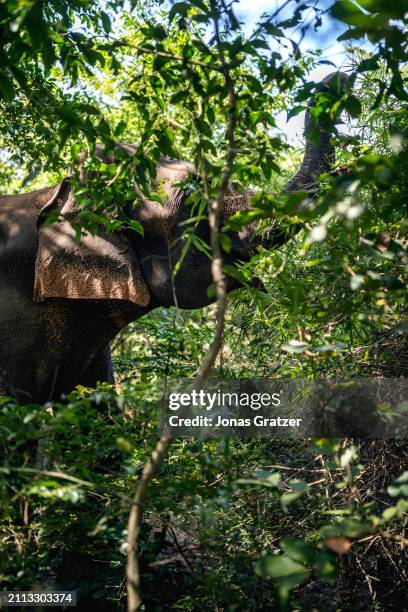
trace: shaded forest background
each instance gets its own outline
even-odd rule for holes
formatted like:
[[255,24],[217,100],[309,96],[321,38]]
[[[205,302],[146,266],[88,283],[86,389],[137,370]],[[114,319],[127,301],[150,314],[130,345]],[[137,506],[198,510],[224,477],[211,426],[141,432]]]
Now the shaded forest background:
[[[237,97],[237,152],[233,174],[235,185],[259,190],[252,217],[237,216],[236,227],[273,216],[286,228],[302,222],[304,229],[281,249],[268,252],[261,248],[249,264],[229,270],[249,286],[230,295],[222,347],[212,372],[227,378],[406,376],[408,357],[406,306],[408,125],[406,1],[282,2],[275,13],[264,16],[251,35],[243,34],[233,3],[193,0],[171,4],[123,2],[5,0],[0,6],[0,192],[17,193],[53,183],[77,168],[80,151],[88,151],[87,167],[96,171],[86,185],[77,185],[84,228],[92,231],[99,222],[113,230],[122,225],[121,203],[136,199],[134,165],[124,158],[109,166],[92,156],[97,141],[111,151],[116,141],[141,143],[136,153],[137,185],[144,189],[161,153],[210,167],[216,194],[228,147],[225,134],[229,113],[221,56],[226,56]],[[382,610],[407,609],[407,453],[405,441],[223,439],[206,441],[175,440],[149,489],[140,539],[143,594],[147,610],[255,610],[259,609]],[[157,310],[128,327],[113,343],[118,388],[77,389],[65,402],[47,409],[41,406],[18,406],[6,399],[0,403],[0,584],[2,589],[28,590],[37,584],[77,589],[81,605],[109,610],[126,608],[126,526],[131,494],[157,439],[157,401],[165,384],[175,378],[194,378],[213,338],[216,305],[197,311]],[[335,172],[323,176],[313,206],[301,206],[309,194],[286,197],[279,192],[298,167],[303,152],[288,146],[275,118],[284,110],[289,118],[303,111],[315,86],[308,74],[326,59],[302,43],[330,17],[340,30],[339,37],[349,45],[346,68],[351,77],[346,93],[320,95],[312,119],[330,128],[339,110],[349,126],[335,135],[337,158]],[[185,233],[185,249],[194,241],[194,218]],[[266,294],[249,287],[255,275],[265,283]],[[38,460],[37,442],[47,447],[43,465]],[[214,23],[221,28],[221,44],[214,38]],[[362,51],[360,41],[369,39],[372,51]]]

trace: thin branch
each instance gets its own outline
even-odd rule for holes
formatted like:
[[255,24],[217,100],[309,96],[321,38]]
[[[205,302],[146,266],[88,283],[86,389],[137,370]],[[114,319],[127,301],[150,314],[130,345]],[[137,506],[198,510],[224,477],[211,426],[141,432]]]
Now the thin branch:
[[144,54],[157,56],[164,57],[180,62],[193,65],[223,73],[222,67],[217,65],[187,58],[180,56],[164,51],[153,49],[148,48],[138,45],[136,45],[124,40],[114,40],[114,46],[123,47],[127,47],[138,51]]
[[267,25],[271,24],[281,11],[289,4],[294,0],[286,0],[282,5],[275,10],[273,14],[272,14],[268,17],[262,22],[259,23],[259,25],[250,36],[249,40],[252,40],[256,38],[262,31],[265,27]]
[[138,557],[139,551],[139,539],[143,504],[147,493],[148,487],[157,471],[160,464],[170,444],[171,438],[168,430],[166,430],[157,443],[150,460],[143,468],[141,477],[132,501],[132,505],[128,520],[127,555],[127,564],[126,569],[128,601],[128,612],[136,612],[142,604],[139,561]]
[[[213,256],[212,263],[212,276],[216,287],[217,303],[217,319],[215,336],[196,378],[196,386],[200,384],[208,374],[212,367],[220,350],[221,346],[225,320],[227,289],[225,275],[223,271],[223,260],[220,242],[220,213],[224,199],[227,193],[229,183],[232,173],[237,150],[235,134],[237,118],[236,111],[236,97],[233,80],[230,71],[229,65],[226,60],[219,29],[219,21],[216,15],[216,8],[214,0],[211,0],[211,7],[214,13],[215,38],[222,66],[222,70],[228,95],[229,107],[229,115],[226,135],[228,144],[226,164],[219,190],[216,198],[211,200],[209,204],[209,222],[211,234],[210,242]],[[207,200],[209,200],[208,177],[204,176],[204,182]]]
[[4,470],[21,472],[25,473],[29,473],[61,479],[76,483],[77,484],[89,487],[94,487],[94,484],[88,481],[86,481],[64,473],[56,471],[42,470],[33,468],[25,467],[6,467]]
[[188,128],[187,128],[177,121],[173,119],[165,117],[167,118],[164,119],[166,123],[177,129],[179,129],[185,132],[189,132]]
[[391,539],[401,544],[401,546],[408,546],[408,539],[401,535],[395,534],[390,531],[380,531],[380,535],[385,538]]
[[[233,81],[225,56],[219,29],[219,17],[213,0],[210,4],[214,14],[215,32],[217,47],[222,65],[221,69],[199,62],[189,62],[222,71],[224,77],[229,101],[229,115],[226,135],[228,144],[225,169],[222,176],[222,181],[216,199],[209,199],[208,179],[204,181],[207,200],[209,204],[209,221],[211,236],[210,240],[213,257],[212,262],[212,277],[216,287],[217,303],[217,318],[214,339],[205,357],[193,383],[192,388],[197,388],[211,371],[221,347],[225,321],[227,288],[225,276],[223,270],[223,260],[219,237],[219,230],[220,212],[228,187],[232,172],[237,149],[235,140],[236,118],[236,98]],[[171,431],[167,428],[157,443],[150,460],[143,468],[141,477],[133,497],[128,523],[127,550],[127,564],[126,568],[128,599],[128,612],[136,612],[142,606],[141,580],[139,562],[139,539],[143,506],[148,488],[158,469],[171,442]],[[157,53],[153,51],[139,48],[142,52]],[[185,60],[176,56],[170,56],[176,60]]]

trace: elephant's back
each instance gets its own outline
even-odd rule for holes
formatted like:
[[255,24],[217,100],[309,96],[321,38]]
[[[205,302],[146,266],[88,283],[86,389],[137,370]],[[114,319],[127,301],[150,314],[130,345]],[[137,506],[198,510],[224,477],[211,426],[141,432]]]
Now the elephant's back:
[[0,386],[2,378],[9,380],[12,387],[23,389],[29,387],[25,378],[32,369],[31,362],[40,336],[41,326],[40,309],[33,302],[34,271],[38,240],[36,222],[41,209],[49,199],[52,189],[43,189],[35,192],[21,195],[0,197]]
[[38,234],[36,223],[39,214],[53,190],[48,188],[22,195],[0,197],[0,340],[1,344],[5,342],[4,334],[11,338],[10,328],[12,324],[18,332],[18,327],[24,326],[22,320],[32,317],[31,308],[32,308],[35,267],[38,242]]
[[54,192],[55,186],[20,195],[0,196],[0,280],[2,272],[6,272],[8,267],[26,263],[28,258],[35,257],[38,238],[36,224],[39,213]]

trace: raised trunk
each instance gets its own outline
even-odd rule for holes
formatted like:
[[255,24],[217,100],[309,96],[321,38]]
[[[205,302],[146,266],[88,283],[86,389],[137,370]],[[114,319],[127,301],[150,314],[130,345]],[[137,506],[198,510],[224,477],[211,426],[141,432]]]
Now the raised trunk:
[[[164,206],[142,198],[142,203],[133,213],[134,218],[143,224],[146,236],[165,238],[170,242],[179,237],[184,228],[179,224],[188,218],[189,212],[188,207],[182,207],[189,191],[180,190],[177,186],[173,187],[173,183],[182,181],[197,175],[193,166],[187,162],[163,158],[158,168],[157,182],[166,193],[168,198]],[[311,119],[310,110],[306,111],[305,125],[306,147],[303,161],[299,170],[284,188],[284,193],[302,190],[312,191],[316,186],[319,175],[331,170],[336,155],[331,140],[332,134],[320,128],[316,142],[312,138],[310,127]],[[281,230],[274,219],[269,230],[260,241],[256,231],[256,224],[252,224],[242,229],[238,234],[241,247],[235,251],[242,257],[246,254],[249,258],[258,244],[262,244],[267,248],[279,246],[288,240],[301,226],[292,227],[290,234]],[[232,214],[251,209],[251,197],[255,193],[248,190],[238,195],[231,186],[224,200],[221,212],[221,220],[224,224]],[[318,86],[319,91],[335,87],[341,92],[348,77],[345,73],[336,72],[326,77]],[[309,110],[316,103],[313,97],[308,104]]]
[[[313,96],[309,101],[306,113],[304,134],[306,139],[306,144],[303,161],[298,171],[288,182],[282,192],[287,193],[298,191],[306,191],[313,195],[316,191],[319,176],[332,170],[335,159],[335,149],[331,142],[332,133],[320,128],[317,139],[312,139],[311,128],[311,110],[316,102]],[[280,247],[302,229],[303,224],[294,224],[288,229],[282,229],[274,218],[270,228],[262,239],[262,245],[267,249]],[[318,91],[323,91],[331,87],[337,87],[339,92],[342,92],[349,77],[346,73],[336,72],[325,77],[319,85]]]
[[[303,190],[308,191],[315,188],[319,175],[328,172],[332,169],[335,159],[335,151],[334,147],[331,143],[332,133],[320,128],[318,138],[314,141],[311,136],[311,120],[310,109],[315,105],[315,99],[312,97],[308,104],[305,119],[305,130],[306,146],[303,161],[299,170],[289,181],[283,191],[290,192]],[[342,91],[348,79],[348,75],[341,72],[329,74],[319,85],[319,92],[334,86]]]
[[[300,169],[298,171],[287,184],[284,192],[305,191],[315,188],[319,175],[328,172],[332,169],[335,159],[335,149],[331,142],[332,134],[326,131],[320,130],[319,139],[317,143],[312,142],[311,138],[307,138],[304,156]],[[305,133],[307,134],[310,117],[310,112],[307,110],[305,121]]]

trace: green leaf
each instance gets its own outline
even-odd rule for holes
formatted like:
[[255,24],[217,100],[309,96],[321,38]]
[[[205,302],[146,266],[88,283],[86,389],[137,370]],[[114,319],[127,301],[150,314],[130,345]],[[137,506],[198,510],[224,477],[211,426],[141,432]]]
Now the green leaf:
[[267,482],[269,486],[276,487],[278,487],[280,483],[281,479],[281,474],[278,472],[271,472],[267,470],[258,470],[255,475],[258,480],[262,480],[263,482]]
[[382,514],[384,521],[389,521],[393,519],[397,514],[397,508],[396,506],[392,506],[387,508],[382,512]]
[[[176,104],[182,101],[187,99],[188,95],[185,91],[181,90],[180,90],[171,96],[171,102],[174,104]],[[168,58],[165,58],[167,63]]]
[[308,491],[308,486],[306,482],[302,480],[296,479],[294,479],[289,481],[289,483],[288,483],[293,490],[300,493],[304,493]]
[[[341,35],[336,39],[339,41],[343,41],[353,39],[359,39],[365,36],[366,32],[366,29],[361,27],[356,27],[348,30]],[[357,70],[360,72],[359,67]]]
[[251,224],[253,222],[258,219],[265,218],[269,217],[269,213],[264,211],[258,210],[251,210],[247,211],[240,211],[229,217],[228,222],[228,228],[234,231],[238,231],[247,225]]
[[233,11],[232,9],[228,10],[228,14],[230,22],[231,28],[233,30],[237,30],[240,28],[240,24]]
[[260,39],[256,39],[251,43],[254,48],[259,48],[269,50],[269,45],[267,41]]
[[200,138],[200,145],[203,150],[207,152],[210,152],[214,155],[218,154],[217,153],[217,149],[214,144],[213,142],[206,138],[202,138],[201,140]]
[[115,137],[120,137],[123,133],[127,126],[127,121],[121,120],[117,125],[114,131]]
[[346,518],[333,525],[325,525],[319,529],[323,539],[328,539],[332,537],[343,536],[351,538],[359,537],[372,531],[372,525],[366,521],[360,521],[353,518]]
[[222,249],[227,253],[230,253],[231,251],[232,244],[231,239],[227,234],[221,232],[220,237],[220,241]]
[[11,102],[14,99],[15,93],[14,87],[12,79],[7,76],[3,73],[0,73],[0,97],[7,102]]
[[376,56],[375,56],[362,60],[359,64],[357,68],[357,72],[361,73],[362,72],[368,71],[375,70],[379,67],[379,58]]
[[121,436],[116,438],[116,444],[121,451],[128,453],[132,452],[133,448],[132,444],[125,438]]
[[266,554],[255,564],[255,573],[262,578],[270,577],[276,579],[287,577],[292,577],[296,580],[294,586],[304,580],[310,571],[305,566],[286,555],[275,556],[268,554]]
[[305,565],[314,562],[316,558],[317,552],[315,548],[311,545],[299,539],[294,539],[286,538],[280,541],[280,548],[290,557],[295,561],[297,561]]
[[168,126],[159,136],[158,141],[158,147],[160,152],[171,157],[176,157],[176,154],[173,148],[174,135]]
[[314,568],[321,578],[322,578],[331,584],[335,584],[338,574],[338,569],[334,559],[332,555],[327,551],[323,551],[319,553],[317,560],[313,564]]
[[105,11],[101,11],[100,15],[104,31],[108,34],[112,31],[112,27],[111,20],[109,16]]
[[161,95],[164,85],[163,87],[163,82],[161,78],[157,75],[152,75],[150,78],[150,83],[154,91],[157,95]]
[[152,35],[156,40],[161,41],[165,40],[167,37],[167,31],[162,25],[158,24],[157,25],[151,26],[150,30]]
[[175,142],[174,141],[174,134],[170,127],[171,126],[167,126],[164,131],[164,133],[171,143]]
[[158,55],[154,58],[153,65],[153,70],[160,70],[164,66],[169,63],[171,62],[171,58],[163,56]]
[[292,489],[292,492],[286,493],[281,496],[280,501],[282,507],[286,512],[288,506],[296,500],[303,494],[308,492],[308,486],[306,482],[302,480],[292,480],[288,483]]
[[289,121],[292,117],[297,116],[297,115],[305,110],[305,107],[301,106],[295,106],[287,112],[287,120]]
[[198,130],[205,135],[209,137],[213,136],[212,135],[212,132],[211,127],[205,120],[200,117],[195,118],[195,123],[196,125]]
[[408,471],[406,471],[398,477],[387,489],[388,493],[391,497],[408,497]]
[[48,39],[44,44],[41,53],[43,59],[45,72],[48,74],[56,60],[56,56],[54,46]]
[[261,24],[263,29],[270,35],[278,37],[283,37],[284,35],[281,29],[270,23],[264,23],[266,24]]
[[131,220],[127,222],[127,224],[129,228],[143,236],[144,234],[144,228],[142,224],[139,221],[135,220]]
[[198,236],[196,234],[192,233],[191,233],[189,237],[191,241],[191,242],[195,247],[196,248],[210,259],[211,259],[211,250],[208,244]]
[[182,16],[186,16],[190,7],[189,3],[183,2],[176,2],[171,8],[168,15],[169,22],[170,22],[178,15]]
[[280,499],[281,507],[282,505],[283,510],[287,511],[288,506],[299,498],[302,494],[301,492],[291,492],[289,493],[283,494]]
[[248,281],[247,280],[240,270],[236,267],[232,265],[223,264],[223,270],[226,275],[232,278],[233,278],[243,284],[244,284]]
[[261,94],[263,93],[263,86],[259,79],[251,75],[246,75],[245,78],[246,83],[247,81],[248,88],[251,92],[255,92]]
[[351,95],[349,96],[348,96],[344,102],[344,106],[346,111],[354,118],[358,117],[361,113],[362,109],[361,104],[357,97]]
[[264,470],[260,470],[256,472],[254,479],[241,479],[237,480],[237,484],[253,485],[264,486],[270,488],[277,488],[281,480],[281,476],[279,472],[271,472]]
[[253,127],[259,122],[263,115],[263,111],[254,111],[252,112],[251,112],[249,117],[250,119],[250,125]]
[[183,57],[187,59],[191,59],[193,56],[195,52],[195,50],[193,46],[188,44],[184,46],[182,52]]
[[372,16],[366,15],[362,12],[360,8],[350,0],[337,0],[331,8],[331,13],[334,17],[347,24],[361,27],[370,30],[372,25]]

